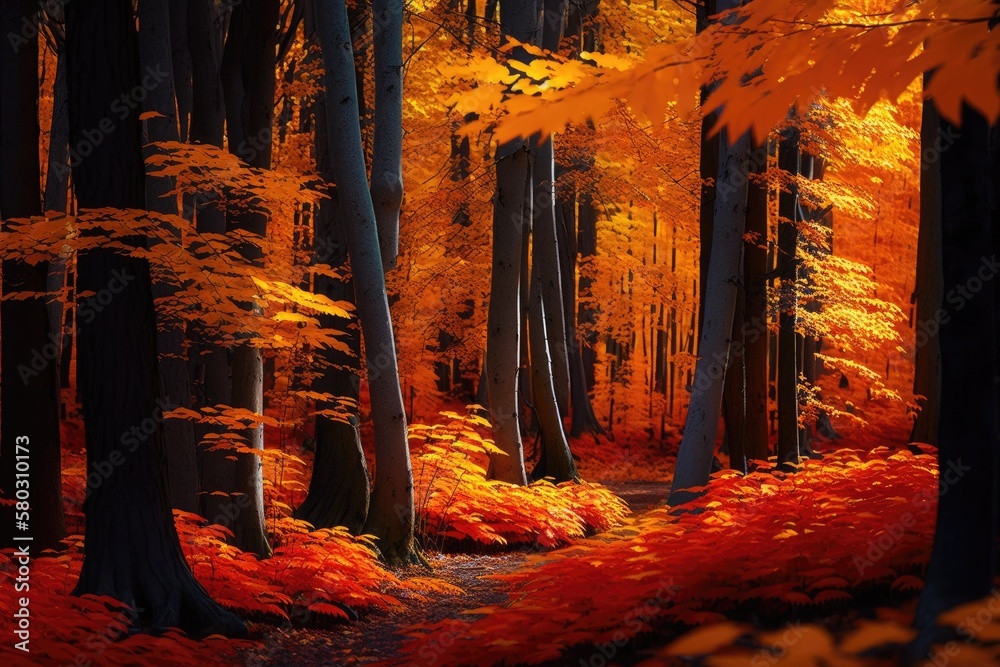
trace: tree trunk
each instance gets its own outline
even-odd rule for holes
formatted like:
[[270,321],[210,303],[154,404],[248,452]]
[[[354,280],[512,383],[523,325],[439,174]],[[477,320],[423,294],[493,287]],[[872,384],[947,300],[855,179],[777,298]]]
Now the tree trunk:
[[[537,233],[532,248],[531,284],[529,296],[528,323],[531,378],[535,411],[541,437],[541,451],[539,463],[531,474],[534,479],[549,477],[559,482],[579,479],[566,437],[553,384],[552,360],[550,354],[552,347],[548,339],[548,329],[547,304],[544,297],[545,288],[542,268],[554,248],[548,247],[546,242],[538,239]],[[529,196],[525,199],[529,204],[535,199]],[[536,230],[539,223],[546,224],[541,220],[536,220]]]
[[[745,285],[740,284],[737,291],[730,343],[729,356],[723,390],[723,406],[722,411],[725,437],[729,449],[730,467],[745,473],[747,469],[746,449],[745,445],[747,408],[746,385],[746,361],[743,353],[746,341],[745,332],[746,307],[745,298]],[[741,275],[745,275],[745,270],[741,263]],[[743,255],[746,252],[744,242]]]
[[[556,228],[556,162],[553,136],[551,134],[533,149],[533,199],[532,222],[533,244],[539,245],[539,251],[532,252],[539,261],[541,288],[552,378],[559,413],[563,418],[569,414],[570,387],[567,326],[564,314],[564,298],[562,282],[561,257]],[[541,48],[557,54],[562,35],[567,4],[566,0],[545,0],[541,23]]]
[[[190,97],[189,140],[222,148],[224,144],[225,112],[220,68],[222,47],[213,0],[188,0],[184,13],[186,17],[185,44],[190,50],[190,57],[181,57],[175,53],[174,63],[187,62],[190,69],[189,84],[193,92]],[[229,406],[233,404],[228,351],[213,340],[214,333],[195,323],[191,328],[192,344],[197,351],[192,360],[192,375],[195,379],[195,404],[199,407]],[[198,424],[195,429],[198,444],[198,459],[201,484],[200,513],[214,523],[227,524],[238,505],[226,496],[215,495],[211,492],[229,488],[235,473],[235,463],[229,459],[227,451],[205,451],[201,446],[207,433],[224,432],[224,428]],[[185,201],[185,215],[194,217],[198,234],[226,234],[226,214],[217,201],[202,201],[192,198]],[[178,89],[185,83],[175,70],[175,84]],[[172,14],[182,3],[171,4]]]
[[376,466],[374,487],[365,531],[376,536],[383,558],[389,563],[412,562],[416,555],[413,542],[414,514],[412,473],[408,446],[406,421],[399,379],[393,331],[386,290],[374,209],[367,183],[350,28],[345,4],[336,0],[319,0],[316,7],[318,31],[326,68],[325,82],[327,99],[337,101],[327,105],[329,146],[330,154],[335,157],[333,171],[339,196],[355,283],[358,313],[362,327],[374,426]]
[[[228,150],[251,166],[270,169],[275,81],[275,64],[279,0],[248,0],[234,7],[222,60],[223,84],[227,117]],[[230,495],[230,501],[240,505],[231,522],[235,546],[266,558],[271,551],[267,536],[263,497],[263,466],[261,457],[250,453],[236,453],[232,476],[220,490]],[[243,408],[259,414],[263,413],[263,354],[260,348],[248,341],[235,345],[231,358],[232,406]],[[267,217],[258,213],[241,213],[228,218],[228,231],[239,230],[263,239],[266,235]],[[247,447],[259,451],[264,450],[263,425],[258,424],[240,433]],[[243,242],[236,248],[247,261],[259,265],[262,261],[262,250],[255,242]]]
[[[528,340],[528,316],[530,280],[530,263],[531,245],[529,241],[531,233],[530,225],[524,212],[522,212],[521,240],[522,239],[518,280],[519,292],[519,355],[517,385],[519,412],[522,422],[522,430],[526,433],[537,432],[537,416],[529,408],[534,405],[533,389],[530,375],[531,371]],[[529,182],[525,187],[524,207],[530,206]],[[530,156],[527,172],[530,174]]]
[[[351,349],[352,356],[333,349],[317,350],[325,365],[312,387],[316,391],[343,398],[346,420],[337,420],[321,415],[316,415],[314,433],[316,451],[308,495],[295,514],[296,518],[303,519],[320,528],[344,526],[355,535],[363,530],[370,504],[370,480],[358,428],[359,419],[357,407],[360,397],[360,381],[356,370],[361,356],[360,331],[352,320],[343,339]],[[348,249],[336,189],[331,186],[328,191],[332,199],[318,203],[314,220],[314,263],[328,265],[344,277],[338,280],[322,275],[315,275],[313,291],[336,301],[355,302],[355,287],[349,275]],[[321,92],[314,103],[315,125],[314,148],[318,170],[330,184],[334,181],[327,129],[326,96]],[[315,8],[310,2],[306,8],[306,33],[309,40],[316,41]],[[343,321],[320,315],[320,323],[325,327],[343,327]],[[316,410],[335,409],[336,402],[319,402]]]
[[169,4],[169,33],[171,42],[172,62],[172,70],[177,109],[178,135],[181,142],[190,140],[190,126],[192,121],[193,105],[197,99],[197,91],[193,89],[192,83],[193,67],[199,65],[194,52],[190,47],[188,39],[189,5],[195,2],[208,2],[212,0],[193,0],[189,3],[182,0],[172,0]]
[[[354,534],[362,533],[368,513],[370,500],[370,480],[358,426],[359,378],[355,371],[361,353],[359,330],[353,321],[342,340],[350,346],[354,357],[333,349],[315,351],[323,358],[324,367],[319,378],[314,381],[311,388],[347,400],[342,404],[348,413],[343,421],[318,414],[315,419],[314,439],[316,449],[308,495],[294,516],[309,522],[318,528],[344,526]],[[339,202],[334,188],[330,188],[331,200],[320,202],[315,221],[315,247],[314,260],[345,274],[349,273],[345,233],[338,211]],[[355,302],[354,285],[350,278],[335,280],[327,276],[316,275],[314,291],[333,300]],[[320,143],[328,141],[325,130],[320,132],[320,126],[324,126],[325,100],[316,102],[317,135],[316,140],[317,156],[327,151]],[[325,327],[343,327],[344,319],[322,315],[319,322]],[[316,410],[331,410],[337,407],[337,402],[318,402]],[[320,162],[321,173],[326,173],[331,167],[328,159]]]
[[910,441],[936,445],[941,401],[941,355],[937,311],[941,308],[944,292],[941,262],[942,243],[941,210],[941,166],[938,153],[924,155],[926,150],[934,150],[941,135],[941,126],[937,111],[933,104],[923,104],[921,135],[920,216],[917,252],[917,266],[914,298],[916,303],[914,380],[913,389],[919,408],[910,436]]
[[[192,96],[190,124],[190,142],[200,142],[222,147],[224,134],[225,110],[220,72],[221,56],[221,39],[217,24],[219,18],[214,0],[188,0],[187,5],[186,43],[190,51]],[[175,73],[175,82],[179,78]]]
[[[989,146],[991,129],[983,118],[966,106],[963,110],[960,129],[941,119],[940,134],[954,140],[954,144],[940,150],[943,283],[949,285],[980,287],[968,298],[952,301],[940,328],[941,371],[941,402],[938,435],[940,481],[934,546],[915,621],[920,634],[910,648],[912,657],[923,661],[937,638],[936,620],[940,613],[964,603],[985,597],[991,592],[996,567],[998,430],[997,425],[997,297],[995,284],[996,254],[985,260],[984,252],[996,252],[1000,244],[991,207],[991,170]],[[934,133],[923,133],[924,138],[932,138]]]
[[570,434],[577,438],[585,433],[603,434],[603,429],[596,418],[586,382],[581,342],[578,335],[576,321],[577,314],[576,273],[577,241],[576,214],[577,195],[575,189],[570,197],[560,202],[562,215],[557,218],[557,230],[558,242],[562,255],[563,292],[567,333],[571,396],[571,425]]
[[[795,329],[796,323],[797,297],[796,293],[798,229],[797,224],[798,201],[797,186],[791,181],[788,192],[782,191],[779,196],[778,262],[780,282],[778,347],[777,356],[778,463],[798,463],[800,455],[798,413],[798,339]],[[779,147],[779,168],[784,170],[792,180],[799,174],[800,155],[797,129],[791,128],[785,132]]]
[[[50,129],[48,163],[44,196],[44,211],[68,212],[69,160],[69,126],[66,81],[66,62],[63,44],[59,44],[57,72],[53,90],[52,124]],[[63,300],[58,298],[50,301],[47,305],[51,340],[62,353],[56,361],[60,382],[63,369],[63,354],[71,350],[71,337],[64,335],[66,316]],[[66,286],[68,265],[71,255],[68,251],[48,262],[47,291],[54,294],[62,291]]]
[[[720,134],[710,135],[710,132],[718,117],[718,113],[712,112],[703,117],[701,125],[700,156],[699,166],[701,180],[699,218],[700,239],[699,256],[699,285],[698,330],[701,331],[705,306],[705,296],[712,246],[714,212],[715,208],[716,186],[708,181],[716,179],[719,173],[720,143]],[[718,0],[703,0],[696,5],[696,30],[700,33],[710,25],[710,18],[724,8],[717,8]],[[701,101],[704,103],[710,91],[706,88],[701,91]]]
[[[578,237],[579,260],[581,264],[595,256],[597,251],[597,210],[591,193],[581,192],[578,197]],[[585,385],[588,391],[592,391],[596,383],[595,373],[597,334],[593,327],[596,320],[596,313],[592,306],[581,303],[578,309],[577,326],[585,325],[589,328],[581,338],[581,358],[584,369]],[[578,281],[578,294],[590,296],[593,280],[581,272]]]
[[749,135],[743,135],[730,146],[724,130],[720,135],[720,168],[716,188],[712,245],[705,299],[705,308],[694,381],[669,501],[672,506],[685,502],[693,497],[688,488],[707,484],[711,470],[722,403],[722,394],[731,341],[731,337],[738,287],[748,191],[746,179],[749,149]]
[[372,0],[375,96],[374,103],[374,123],[371,180],[371,198],[374,206],[378,228],[381,256],[384,270],[395,268],[399,243],[399,217],[403,194],[402,161],[402,122],[403,76],[402,43],[403,7],[402,0]]
[[[169,29],[169,10],[167,4],[148,0],[140,0],[138,5],[140,61],[143,71],[167,72],[165,79],[150,90],[143,104],[143,110],[160,114],[145,121],[144,155],[146,159],[159,152],[151,143],[178,140],[178,135],[171,61],[172,56]],[[189,512],[198,512],[198,467],[194,425],[191,420],[167,420],[163,427],[167,451],[167,466],[171,503],[174,508]],[[191,384],[186,356],[186,338],[184,322],[168,322],[159,324],[157,333],[160,391],[164,406],[191,408]],[[170,178],[150,178],[145,179],[146,209],[175,216],[178,212],[175,197],[167,194],[174,188]],[[169,280],[153,282],[154,299],[171,297],[180,285]],[[176,229],[165,230],[180,243]]]
[[[551,135],[534,149],[533,172],[532,249],[535,264],[539,269],[540,297],[544,304],[544,315],[551,365],[551,380],[555,393],[559,415],[564,416],[568,415],[570,385],[566,330],[564,315],[564,297],[562,289],[560,257],[556,228],[555,199],[555,161],[553,140]],[[548,24],[551,14],[546,14],[545,23]]]
[[[525,201],[529,159],[526,146],[516,143],[499,147],[496,161],[497,183],[494,201],[491,291],[488,313],[486,363],[489,411],[495,445],[504,453],[491,456],[491,476],[499,480],[522,485],[527,483],[520,429],[519,400],[526,387],[520,382],[522,338],[522,283],[523,227],[522,218]],[[514,150],[502,156],[501,151]]]
[[[494,204],[491,294],[488,316],[487,357],[489,408],[495,444],[505,454],[492,456],[492,476],[499,480],[522,485],[527,484],[520,430],[517,379],[520,353],[521,315],[520,277],[524,219],[529,171],[528,149],[523,141],[515,140],[499,146],[495,155],[497,180]],[[531,41],[537,28],[536,3],[528,0],[504,0],[501,9],[501,31],[503,40],[513,38],[524,43]],[[523,49],[519,48],[510,53],[512,58],[524,61],[527,57]]]
[[[78,381],[84,418],[89,478],[101,481],[93,485],[83,507],[86,516],[85,555],[75,594],[109,595],[131,606],[138,620],[156,630],[178,627],[197,635],[215,633],[245,637],[246,629],[234,615],[218,606],[195,580],[184,559],[175,529],[167,491],[163,434],[158,428],[149,438],[140,426],[160,415],[157,399],[155,316],[147,261],[126,257],[109,249],[94,249],[79,255],[79,291],[117,291],[104,308],[78,308]],[[131,2],[124,0],[91,0],[86,3],[70,2],[66,8],[66,37],[71,145],[80,146],[106,116],[108,101],[122,97],[140,84],[139,59]],[[144,199],[140,125],[137,112],[126,115],[72,172],[80,209],[142,207]]]
[[[768,427],[768,369],[767,282],[768,195],[766,186],[756,181],[748,184],[747,231],[753,237],[744,246],[744,364],[746,407],[744,426],[744,449],[746,461],[766,460],[769,454]],[[767,170],[767,142],[751,150],[751,172],[760,176]]]
[[[0,387],[0,424],[3,430],[0,445],[0,484],[6,500],[21,499],[18,493],[27,492],[31,510],[28,532],[15,531],[15,505],[0,505],[0,519],[3,523],[0,546],[13,546],[12,535],[32,537],[34,549],[57,548],[65,533],[62,504],[59,416],[59,344],[50,340],[49,316],[44,294],[47,289],[48,261],[30,265],[22,261],[4,260],[2,264],[4,300],[0,304],[0,361],[5,379]],[[0,215],[4,220],[41,214],[38,101],[38,40],[36,36],[21,42],[6,40],[0,60]],[[0,33],[11,36],[20,34],[23,20],[39,11],[37,3],[25,0],[7,0],[0,4]],[[19,292],[36,293],[30,298],[8,298]],[[27,461],[29,468],[26,476],[18,464]]]

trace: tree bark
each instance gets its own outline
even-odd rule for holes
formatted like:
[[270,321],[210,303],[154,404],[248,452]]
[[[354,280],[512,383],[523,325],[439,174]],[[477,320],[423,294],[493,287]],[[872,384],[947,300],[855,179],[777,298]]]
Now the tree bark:
[[[117,292],[104,308],[78,308],[78,384],[82,403],[89,475],[102,481],[93,485],[83,507],[86,516],[85,555],[75,594],[109,595],[131,606],[138,621],[158,631],[177,626],[196,635],[216,633],[245,637],[246,629],[234,615],[218,606],[195,580],[184,559],[175,529],[167,491],[163,434],[159,428],[148,438],[140,426],[159,415],[156,373],[156,329],[149,270],[146,260],[126,257],[108,248],[82,252],[78,262],[80,291],[112,290]],[[66,6],[70,144],[78,147],[106,117],[108,105],[140,85],[139,58],[131,2],[124,0],[91,0],[86,3],[72,2]],[[128,113],[72,171],[80,208],[140,208],[144,200],[140,124],[137,112]]]
[[[314,423],[315,455],[308,495],[294,515],[321,528],[344,526],[355,535],[363,530],[370,504],[370,479],[358,428],[359,418],[357,407],[360,399],[360,382],[357,369],[361,353],[360,331],[353,320],[342,339],[351,348],[352,356],[333,349],[317,350],[325,365],[312,387],[316,391],[342,398],[347,420],[337,420],[318,414]],[[314,221],[314,264],[327,264],[341,275],[341,280],[316,274],[313,291],[336,301],[355,302],[355,288],[351,278],[346,235],[339,209],[340,204],[336,189],[331,186],[328,190],[331,200],[318,203]],[[334,181],[327,128],[326,95],[320,92],[313,106],[315,117],[314,149],[318,170],[329,184]],[[316,41],[315,8],[310,2],[306,7],[305,26],[308,39]],[[325,327],[343,327],[343,321],[320,315],[320,324]],[[335,409],[335,402],[319,402],[316,410]]]
[[357,307],[363,334],[374,428],[376,465],[374,486],[365,531],[376,536],[383,558],[389,563],[412,562],[416,556],[413,540],[414,519],[413,484],[407,437],[406,420],[399,380],[393,330],[386,291],[375,213],[367,183],[361,134],[352,42],[345,3],[338,0],[319,0],[316,7],[318,31],[326,68],[325,82],[327,99],[336,102],[327,105],[330,154],[334,156],[333,171],[339,195],[356,289]]
[[568,350],[561,274],[560,253],[556,228],[556,216],[555,161],[553,140],[550,136],[535,148],[532,169],[533,177],[532,246],[535,265],[539,267],[539,277],[549,349],[552,382],[560,416],[568,415],[570,384]]
[[[798,463],[800,454],[798,412],[799,402],[798,379],[798,339],[796,331],[797,307],[796,283],[798,272],[797,254],[798,236],[798,201],[797,186],[790,181],[789,192],[780,192],[779,199],[778,265],[780,282],[778,347],[777,356],[777,389],[778,433],[777,454],[779,463]],[[800,154],[797,129],[787,129],[780,144],[778,166],[793,179],[799,175]]]
[[[333,349],[315,351],[323,358],[325,366],[311,387],[315,391],[327,393],[345,400],[342,404],[348,413],[345,420],[337,420],[321,415],[316,415],[314,433],[316,451],[308,494],[302,505],[295,511],[295,517],[309,522],[318,528],[344,526],[354,534],[362,533],[368,513],[370,501],[370,480],[358,426],[359,376],[354,372],[361,354],[359,329],[352,321],[343,340],[351,347],[354,357]],[[330,188],[331,200],[320,202],[315,221],[315,261],[348,275],[350,268],[347,258],[346,234],[338,212],[339,202],[334,188]],[[314,291],[333,300],[355,302],[354,286],[350,276],[337,280],[324,276],[316,275]],[[319,126],[325,125],[325,100],[316,103],[317,136],[316,141],[317,155],[327,152],[320,144],[328,141],[325,130],[320,132]],[[343,327],[344,320],[322,315],[319,323],[325,327]],[[337,408],[337,402],[317,402],[317,411]],[[330,165],[328,158],[320,163],[321,173],[328,172]]]
[[[550,256],[551,247],[537,236],[532,245],[532,262],[528,314],[529,347],[531,376],[535,412],[541,436],[541,458],[532,473],[534,480],[549,477],[559,482],[579,479],[566,436],[553,383],[552,359],[550,353],[552,347],[548,338],[548,323],[543,266]],[[536,230],[540,223],[548,226],[546,221],[536,219]],[[525,198],[529,206],[535,199],[529,196]]]
[[716,188],[712,246],[706,289],[704,317],[692,391],[669,501],[673,506],[694,498],[688,488],[707,484],[710,475],[722,403],[722,394],[731,342],[731,337],[738,287],[748,191],[746,177],[748,166],[749,138],[746,134],[730,145],[725,130],[720,134],[720,169]]
[[[188,0],[183,12],[186,19],[184,45],[191,51],[188,57],[182,57],[175,53],[174,63],[187,62],[190,73],[187,83],[191,88],[189,141],[222,148],[224,144],[225,111],[220,70],[222,45],[213,0]],[[191,326],[191,343],[197,351],[192,360],[196,407],[229,406],[233,404],[230,371],[229,352],[213,340],[213,333],[198,324]],[[236,506],[229,497],[211,494],[230,486],[235,473],[235,464],[225,451],[207,451],[201,447],[207,433],[224,432],[224,428],[198,424],[195,429],[198,448],[199,473],[201,484],[200,513],[214,523],[227,523]],[[185,216],[193,215],[198,234],[226,234],[226,215],[218,201],[207,201],[190,198],[185,201]],[[175,70],[175,84],[179,89],[184,83]],[[182,4],[171,5],[172,12]]]
[[[69,126],[66,81],[66,64],[64,44],[60,43],[59,48],[56,77],[53,90],[52,124],[50,129],[48,163],[44,196],[44,211],[68,212],[69,162]],[[71,337],[64,334],[66,319],[62,299],[51,299],[47,305],[51,340],[62,353],[57,361],[60,384],[63,370],[63,355],[71,351]],[[49,262],[47,280],[47,291],[53,294],[62,292],[67,282],[68,260],[72,255],[67,251]]]
[[220,71],[221,57],[221,45],[220,32],[217,26],[219,20],[215,0],[187,0],[186,43],[190,52],[192,95],[190,125],[190,142],[204,142],[221,148],[224,135],[225,111]]
[[972,286],[977,279],[981,288],[949,310],[940,327],[942,386],[938,434],[938,449],[940,478],[937,519],[932,554],[915,621],[919,636],[910,647],[911,658],[924,660],[938,637],[936,619],[944,610],[990,595],[996,570],[998,433],[997,424],[997,292],[994,280],[982,279],[984,268],[996,275],[996,255],[986,258],[984,252],[996,252],[1000,243],[992,204],[991,169],[997,169],[997,163],[990,164],[990,127],[979,114],[964,106],[960,129],[941,119],[940,135],[954,139],[954,144],[940,151],[943,282],[948,285]]
[[[494,204],[491,294],[488,317],[486,369],[488,373],[489,408],[495,444],[505,454],[492,456],[492,476],[499,480],[522,485],[527,484],[520,430],[517,379],[520,353],[521,313],[520,280],[523,229],[530,161],[527,147],[523,141],[515,140],[499,146],[495,155],[497,180]],[[503,39],[512,38],[524,43],[531,41],[537,29],[536,4],[530,0],[503,0],[501,11],[501,31]],[[522,48],[517,48],[511,54],[511,58],[523,60],[527,57]]]
[[941,164],[936,152],[933,159],[924,156],[923,150],[932,150],[940,136],[941,126],[937,111],[933,104],[923,104],[921,135],[920,216],[917,250],[917,267],[914,297],[916,303],[915,316],[915,354],[913,392],[917,397],[919,409],[910,436],[910,441],[937,445],[938,427],[941,399],[941,355],[937,313],[942,304],[944,293],[942,270],[941,181]]
[[[747,469],[746,449],[745,445],[747,408],[746,381],[746,367],[744,353],[746,341],[745,330],[746,310],[745,287],[742,283],[737,290],[730,344],[729,356],[723,390],[723,406],[722,411],[725,437],[729,449],[730,467],[745,473]],[[741,270],[739,275],[745,275],[745,269],[741,261]],[[745,242],[741,250],[744,256],[746,252]]]
[[372,5],[374,40],[374,83],[375,87],[373,144],[371,176],[371,197],[375,210],[383,268],[387,271],[395,268],[399,244],[399,217],[403,194],[402,159],[402,122],[403,76],[402,41],[403,9],[402,0],[373,0]]
[[[766,185],[751,181],[748,186],[747,219],[747,231],[753,238],[744,245],[744,364],[746,407],[744,426],[744,452],[747,463],[754,460],[766,460],[769,454],[767,402],[769,381],[768,374],[767,281],[768,195]],[[767,143],[754,147],[751,153],[751,173],[761,175],[767,170]]]
[[[183,0],[174,0],[169,3],[169,32],[171,43],[173,79],[177,110],[178,136],[181,141],[189,141],[190,134],[191,117],[193,113],[193,104],[198,98],[192,84],[193,67],[198,64],[194,57],[194,53],[189,47],[188,34],[189,4]],[[208,2],[208,0],[192,0]]]
[[576,216],[577,194],[575,190],[569,197],[561,201],[559,209],[562,213],[557,219],[557,229],[558,241],[563,260],[561,264],[568,349],[571,395],[571,422],[570,435],[577,438],[585,433],[603,434],[603,430],[596,418],[586,382],[583,358],[583,349],[577,329],[576,259],[577,255],[577,239]]
[[532,479],[552,478],[557,482],[579,480],[558,407],[552,382],[552,373],[545,314],[545,308],[539,271],[535,268],[533,272],[529,310],[529,327],[531,366],[531,377],[535,407],[541,438],[541,454],[539,462],[532,472]]
[[[172,56],[169,29],[169,9],[166,4],[149,0],[140,0],[138,4],[140,63],[144,71],[167,72],[166,78],[148,92],[143,105],[143,110],[160,114],[145,121],[144,155],[146,159],[159,152],[151,143],[178,141],[178,134],[171,60]],[[189,512],[197,512],[199,508],[198,498],[199,480],[194,424],[189,420],[167,420],[163,426],[167,452],[167,466],[171,503],[174,508]],[[191,408],[191,384],[186,356],[186,336],[183,322],[159,323],[157,334],[157,347],[159,362],[160,395],[166,406]],[[175,196],[167,194],[174,188],[171,179],[165,177],[152,178],[145,178],[146,206],[148,210],[174,215],[178,213]],[[168,280],[153,282],[154,299],[167,298],[175,293],[179,285]],[[176,229],[166,229],[166,233],[180,242]]]
[[[13,501],[21,490],[29,493],[32,520],[28,532],[15,531],[15,505],[0,505],[0,519],[3,523],[0,546],[14,546],[13,535],[32,536],[34,549],[57,548],[65,533],[62,505],[59,417],[59,344],[50,340],[49,316],[45,298],[49,262],[30,265],[22,261],[4,260],[2,264],[4,301],[0,305],[0,361],[5,379],[0,387],[0,424],[3,430],[0,445],[0,484],[6,500]],[[0,215],[4,220],[41,214],[38,101],[38,36],[21,42],[5,38],[0,57]],[[0,4],[0,35],[21,35],[22,21],[35,16],[39,5],[27,0],[7,0]],[[18,462],[29,456],[29,477],[18,473]],[[28,298],[9,298],[20,292],[36,293]]]
[[[541,296],[544,303],[544,314],[551,365],[551,376],[559,413],[563,418],[569,414],[570,387],[567,327],[564,315],[564,298],[561,275],[561,257],[556,228],[556,180],[554,139],[551,134],[533,148],[533,173],[532,221],[533,249],[537,243],[538,251],[532,250],[540,268]],[[541,47],[558,55],[567,5],[566,0],[545,0],[541,23]]]
[[[275,65],[279,0],[246,0],[233,8],[222,64],[229,150],[251,166],[270,169],[275,81]],[[267,536],[263,497],[263,468],[261,456],[248,453],[237,453],[231,483],[222,488],[240,508],[231,523],[236,547],[268,557],[271,551]],[[232,354],[232,406],[263,414],[263,351],[249,341],[235,345]],[[267,217],[258,213],[242,213],[228,218],[229,231],[239,230],[263,239],[266,235]],[[263,425],[258,423],[241,434],[247,447],[259,451],[264,450]],[[245,260],[258,265],[262,262],[262,250],[255,242],[244,242],[237,249]]]
[[[581,264],[590,260],[597,252],[597,210],[591,193],[581,192],[578,196],[578,237],[579,260]],[[584,379],[587,390],[592,391],[596,383],[595,373],[597,334],[593,327],[596,320],[596,313],[594,308],[588,304],[581,303],[578,308],[577,327],[584,323],[588,328],[581,338],[581,358],[584,369]],[[578,295],[591,295],[593,280],[581,271],[578,280]]]
[[[699,254],[699,277],[698,330],[701,331],[705,306],[705,296],[710,262],[716,191],[716,186],[711,181],[717,179],[719,172],[720,134],[711,135],[710,132],[718,117],[716,111],[703,116],[701,127],[700,155],[699,166],[701,180],[699,218],[700,239]],[[718,0],[703,0],[696,5],[696,31],[700,33],[710,25],[710,17],[723,10],[727,3],[723,2],[724,8],[717,8]],[[701,91],[702,104],[707,98],[710,90],[706,88]]]

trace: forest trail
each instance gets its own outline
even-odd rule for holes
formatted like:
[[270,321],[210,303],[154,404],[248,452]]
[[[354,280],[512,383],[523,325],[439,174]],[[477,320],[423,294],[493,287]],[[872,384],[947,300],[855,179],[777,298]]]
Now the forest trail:
[[[402,659],[401,645],[407,639],[406,630],[417,624],[430,623],[452,619],[455,637],[461,637],[466,626],[478,617],[462,613],[485,606],[501,604],[507,599],[504,584],[487,576],[514,572],[524,565],[528,549],[493,555],[433,554],[427,557],[435,571],[428,573],[423,567],[415,566],[396,572],[400,578],[433,577],[463,589],[464,596],[432,591],[419,599],[405,591],[389,590],[405,604],[403,609],[372,612],[358,621],[323,627],[276,627],[265,624],[257,624],[264,647],[245,653],[244,658],[249,667],[280,667],[306,664],[332,666],[388,664],[397,665],[430,665],[437,661],[433,655],[411,656],[409,664]],[[605,485],[629,504],[633,517],[647,512],[663,503],[669,494],[670,484],[662,482],[619,482]]]

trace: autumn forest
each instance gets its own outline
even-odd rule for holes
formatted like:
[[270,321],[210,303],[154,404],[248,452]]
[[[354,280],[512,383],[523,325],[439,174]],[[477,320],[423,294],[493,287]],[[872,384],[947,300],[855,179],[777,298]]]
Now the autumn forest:
[[1000,663],[1000,194],[1000,7],[985,0],[0,0],[0,661],[7,665],[250,665],[773,667],[988,666]]

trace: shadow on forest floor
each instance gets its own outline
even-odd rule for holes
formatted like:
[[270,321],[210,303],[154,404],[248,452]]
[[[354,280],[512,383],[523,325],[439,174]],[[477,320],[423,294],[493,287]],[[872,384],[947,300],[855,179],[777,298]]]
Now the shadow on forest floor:
[[[490,605],[502,605],[507,599],[508,590],[504,583],[488,576],[511,573],[521,568],[526,560],[525,550],[492,555],[445,554],[437,553],[427,556],[435,570],[432,574],[417,565],[396,572],[402,578],[432,576],[462,589],[465,595],[455,595],[444,592],[431,592],[418,597],[405,591],[397,595],[407,607],[391,611],[374,611],[356,622],[334,625],[328,628],[278,628],[268,624],[257,624],[256,628],[264,647],[245,653],[246,664],[254,667],[296,665],[366,665],[380,663],[407,664],[400,649],[410,627],[417,623],[451,622],[455,639],[464,636],[466,628],[481,615],[466,613]],[[605,485],[628,503],[634,516],[664,504],[669,493],[669,482],[620,482]],[[424,655],[409,656],[413,665],[432,665],[442,656],[424,651]],[[441,655],[447,651],[445,640],[440,647]]]

